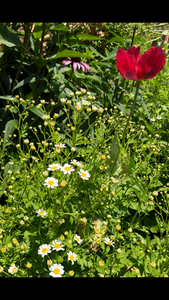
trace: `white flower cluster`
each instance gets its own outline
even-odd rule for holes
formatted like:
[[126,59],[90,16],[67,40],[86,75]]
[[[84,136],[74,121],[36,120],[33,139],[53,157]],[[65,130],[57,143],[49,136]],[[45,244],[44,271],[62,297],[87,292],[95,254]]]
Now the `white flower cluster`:
[[[61,165],[57,163],[58,164],[50,164],[47,170],[52,171],[52,172],[56,170],[60,170],[65,174],[72,174],[70,173],[76,170],[70,165],[70,164],[66,163],[62,166]],[[83,165],[79,162],[77,160],[73,159],[71,162],[71,164],[76,166],[80,167],[80,171],[78,171],[78,173],[83,180],[88,180],[90,177],[90,173],[89,175],[88,171],[83,170]],[[53,177],[49,177],[45,179],[45,181],[44,185],[45,185],[49,188],[53,188],[57,186],[58,186],[58,179],[57,179]],[[55,145],[58,147],[61,145]],[[63,148],[63,143],[62,146]]]
[[[40,246],[38,250],[38,254],[42,256],[43,257],[49,254],[52,250],[57,251],[64,251],[65,249],[65,245],[60,243],[62,242],[61,241],[56,239],[57,240],[52,241],[52,245],[44,244]],[[53,277],[63,277],[61,276],[65,273],[64,268],[61,264],[54,264],[49,268],[50,272],[49,275]],[[74,252],[70,251],[68,253],[67,251],[68,259],[72,262],[72,266],[77,259],[77,255]],[[83,240],[76,234],[75,233],[74,240],[75,240],[80,244]]]

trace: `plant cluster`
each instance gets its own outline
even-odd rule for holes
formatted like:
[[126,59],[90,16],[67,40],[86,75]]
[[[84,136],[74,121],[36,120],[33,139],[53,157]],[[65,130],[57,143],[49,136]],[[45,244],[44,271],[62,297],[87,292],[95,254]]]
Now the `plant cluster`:
[[[1,56],[0,65],[0,126],[1,133],[0,141],[0,277],[169,277],[168,225],[169,205],[169,179],[168,172],[169,160],[168,137],[168,55],[168,24],[133,24],[103,23],[104,34],[94,35],[82,31],[84,25],[74,26],[70,24],[44,23],[0,23]],[[119,74],[115,61],[119,53],[129,57],[128,64],[135,63],[137,51],[141,47],[141,54],[149,49],[150,39],[153,47],[162,47],[165,51],[165,64],[151,80],[138,80],[126,77],[125,61],[121,60],[121,74]],[[162,50],[159,57],[164,58]],[[100,24],[96,24],[96,28],[100,29]]]

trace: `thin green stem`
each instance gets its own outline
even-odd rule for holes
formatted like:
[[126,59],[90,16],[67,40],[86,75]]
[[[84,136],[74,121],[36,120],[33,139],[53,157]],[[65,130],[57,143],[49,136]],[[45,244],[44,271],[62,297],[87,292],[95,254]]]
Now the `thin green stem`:
[[122,142],[123,147],[124,147],[125,141],[126,131],[127,133],[127,128],[129,124],[129,122],[133,114],[135,106],[136,101],[139,88],[140,81],[137,81],[136,86],[136,91],[134,99],[133,105],[130,112],[129,117],[126,124],[124,131]]

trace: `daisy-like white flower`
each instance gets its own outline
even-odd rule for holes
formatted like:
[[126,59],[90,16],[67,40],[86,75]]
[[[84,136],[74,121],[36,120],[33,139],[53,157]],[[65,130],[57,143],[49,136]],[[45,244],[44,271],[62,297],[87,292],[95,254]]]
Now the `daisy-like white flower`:
[[77,259],[77,255],[74,253],[70,251],[70,252],[67,253],[68,257],[68,260],[71,260],[73,266],[74,262],[74,261],[78,260]]
[[64,164],[63,168],[62,166],[60,170],[64,172],[64,174],[72,174],[70,173],[76,169],[71,168],[71,165],[70,165],[66,163],[67,164]]
[[154,122],[155,120],[155,118],[151,118],[150,120]]
[[50,164],[48,169],[47,167],[47,170],[52,171],[53,171],[57,170],[61,168],[61,165],[59,164]]
[[78,67],[78,69],[82,68],[82,70],[86,72],[90,70],[90,67],[85,63],[81,62],[81,59],[77,57],[71,57],[73,58],[67,57],[67,59],[62,61],[63,66],[64,65],[67,65],[72,63],[73,65],[73,67],[74,73]]
[[62,251],[66,250],[64,248],[65,245],[61,245],[61,241],[60,240],[58,241],[59,240],[56,240],[52,241],[53,246],[52,244],[51,247],[54,248],[52,249],[57,251],[64,250]]
[[64,267],[60,264],[54,264],[48,269],[52,272],[49,273],[50,276],[55,277],[62,277],[62,275],[63,275],[65,271],[64,272]]
[[89,101],[82,99],[82,104],[87,106],[91,104]]
[[157,120],[159,120],[163,118],[161,116],[157,116]]
[[72,159],[70,163],[76,166],[80,165],[79,164],[79,162],[75,159],[73,159],[73,161]]
[[83,180],[88,180],[90,176],[91,175],[87,172],[89,171],[85,171],[82,169],[81,168],[79,172],[78,172]]
[[74,237],[74,238],[79,244],[82,243],[83,240],[79,237],[81,236],[78,236],[76,233]]
[[104,240],[105,244],[109,245],[114,247],[114,242],[111,241],[110,238],[105,238]]
[[61,143],[62,144],[55,145],[56,148],[66,148],[66,145]]
[[42,255],[42,257],[43,257],[49,253],[51,253],[51,246],[46,244],[44,244],[40,246],[38,250],[38,254]]
[[36,211],[38,218],[39,216],[43,217],[48,213],[42,209],[38,209],[40,210]]
[[9,273],[14,274],[18,271],[19,265],[17,268],[14,263],[13,265],[12,263],[12,265],[8,270]]
[[58,186],[58,180],[53,177],[48,177],[45,181],[44,185],[45,185],[49,188],[53,188],[57,186]]

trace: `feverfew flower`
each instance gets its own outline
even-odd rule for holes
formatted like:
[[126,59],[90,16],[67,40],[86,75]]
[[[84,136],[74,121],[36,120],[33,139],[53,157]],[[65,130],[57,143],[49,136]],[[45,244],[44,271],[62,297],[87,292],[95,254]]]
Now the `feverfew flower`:
[[18,271],[19,265],[17,268],[14,263],[13,265],[12,263],[12,265],[8,270],[9,273],[14,274]]
[[70,252],[67,253],[68,257],[68,260],[71,260],[73,266],[74,262],[74,261],[78,260],[77,259],[77,255],[74,253],[70,251]]
[[87,172],[89,171],[85,171],[82,169],[80,169],[80,172],[78,172],[83,180],[88,180],[90,176],[91,175]]
[[56,145],[54,146],[57,148],[66,148],[65,144],[61,144],[63,143]]
[[63,275],[65,271],[64,272],[64,267],[60,264],[56,264],[52,265],[49,269],[51,272],[49,274],[50,276],[55,277],[63,277],[60,275]]
[[163,118],[161,116],[157,116],[157,120],[159,120]]
[[112,242],[109,238],[105,238],[104,240],[105,244],[109,245],[114,247],[114,242]]
[[57,170],[61,168],[61,165],[59,164],[50,164],[48,169],[47,167],[47,170],[52,171],[53,171]]
[[42,209],[38,209],[40,210],[36,211],[38,217],[39,216],[43,217],[48,213]]
[[79,162],[75,159],[73,159],[73,161],[72,159],[70,163],[76,166],[80,165],[79,164]]
[[81,236],[78,236],[76,233],[74,237],[74,238],[79,244],[82,243],[83,240],[79,237]]
[[49,177],[45,180],[45,184],[43,185],[45,185],[49,188],[53,188],[57,186],[58,186],[58,180],[53,177]]
[[70,165],[66,163],[67,164],[64,164],[63,168],[62,166],[60,170],[64,172],[64,174],[71,174],[72,171],[74,171],[74,169],[70,167],[72,166]]
[[155,120],[155,118],[151,118],[150,120],[154,122]]
[[65,250],[64,247],[66,245],[60,245],[61,243],[60,239],[59,241],[55,240],[53,241],[52,242],[53,245],[50,246],[54,249],[53,250],[59,251],[62,250],[64,251]]
[[91,104],[89,101],[82,99],[82,104],[86,106],[87,106]]
[[46,244],[44,244],[40,246],[38,250],[38,254],[42,255],[42,257],[43,257],[49,253],[51,253],[51,246]]

